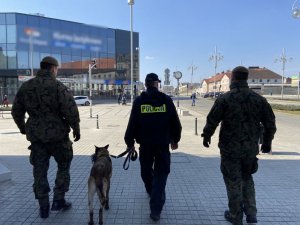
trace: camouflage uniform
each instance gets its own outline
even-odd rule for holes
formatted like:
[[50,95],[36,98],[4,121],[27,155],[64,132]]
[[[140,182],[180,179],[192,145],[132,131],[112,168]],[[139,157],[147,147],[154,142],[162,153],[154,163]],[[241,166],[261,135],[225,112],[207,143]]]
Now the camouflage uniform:
[[[24,83],[19,89],[14,101],[12,109],[12,116],[21,133],[26,134],[26,139],[32,143],[29,147],[31,151],[30,158],[30,162],[33,166],[33,172],[34,180],[33,189],[36,199],[39,199],[40,204],[45,204],[49,201],[48,193],[50,190],[47,177],[47,173],[49,166],[49,160],[52,155],[57,162],[58,168],[54,191],[54,200],[62,199],[68,190],[70,181],[70,167],[73,154],[72,143],[69,138],[70,126],[73,130],[73,132],[80,133],[79,122],[80,122],[78,109],[72,95],[65,85],[55,79],[55,75],[45,70],[40,70],[36,77]],[[29,117],[25,125],[25,113],[27,112]]]
[[247,215],[256,215],[257,210],[256,207],[254,182],[253,181],[252,174],[256,172],[258,168],[257,160],[256,156],[259,152],[259,147],[258,143],[260,134],[260,124],[264,125],[264,143],[271,143],[276,130],[274,113],[265,98],[249,89],[246,79],[245,80],[233,81],[230,87],[231,90],[217,99],[207,117],[207,122],[203,130],[203,136],[210,138],[214,133],[217,126],[221,122],[219,138],[219,144],[221,159],[221,169],[226,187],[227,191],[229,209],[235,224],[242,224],[243,212]]

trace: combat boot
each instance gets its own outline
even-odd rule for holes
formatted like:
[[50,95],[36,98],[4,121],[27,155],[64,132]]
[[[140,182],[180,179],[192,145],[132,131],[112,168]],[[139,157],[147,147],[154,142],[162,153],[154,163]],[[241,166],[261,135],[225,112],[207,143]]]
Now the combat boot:
[[59,200],[53,200],[52,207],[51,206],[51,211],[67,210],[71,208],[72,207],[72,203],[65,200],[66,199],[61,199]]
[[247,223],[257,223],[257,219],[256,215],[247,215],[246,218]]
[[40,207],[40,217],[45,219],[46,218],[50,217],[49,216],[49,210],[50,206],[48,203],[47,205],[41,206]]
[[243,225],[242,221],[240,222],[234,221],[234,219],[230,213],[229,210],[225,210],[224,215],[225,220],[233,224],[234,225]]

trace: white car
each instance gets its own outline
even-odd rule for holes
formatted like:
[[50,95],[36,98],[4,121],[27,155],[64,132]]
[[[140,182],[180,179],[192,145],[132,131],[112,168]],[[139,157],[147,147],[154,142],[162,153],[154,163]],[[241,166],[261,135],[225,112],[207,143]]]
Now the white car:
[[88,96],[74,96],[74,99],[77,105],[82,105],[89,106],[91,103],[91,101]]

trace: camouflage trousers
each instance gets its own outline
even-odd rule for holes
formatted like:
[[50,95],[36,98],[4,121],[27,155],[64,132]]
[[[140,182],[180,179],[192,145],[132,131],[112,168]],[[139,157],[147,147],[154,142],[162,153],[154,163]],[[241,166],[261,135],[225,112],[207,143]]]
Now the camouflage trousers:
[[72,142],[67,138],[55,143],[50,143],[32,142],[28,149],[32,150],[31,151],[30,156],[30,162],[33,166],[33,174],[34,180],[33,187],[33,191],[35,194],[35,198],[39,200],[40,205],[47,204],[49,201],[49,195],[50,189],[47,176],[49,165],[50,157],[53,156],[57,164],[57,171],[56,175],[54,191],[54,195],[53,199],[58,200],[64,198],[65,192],[67,192],[69,188],[70,182],[70,167],[73,156]]
[[258,168],[258,158],[254,157],[236,158],[238,159],[222,156],[221,159],[221,170],[226,187],[228,199],[228,204],[230,213],[234,221],[234,224],[242,224],[243,214],[244,213],[247,215],[256,215],[257,211],[256,207],[255,192],[254,182],[252,176],[256,172]]

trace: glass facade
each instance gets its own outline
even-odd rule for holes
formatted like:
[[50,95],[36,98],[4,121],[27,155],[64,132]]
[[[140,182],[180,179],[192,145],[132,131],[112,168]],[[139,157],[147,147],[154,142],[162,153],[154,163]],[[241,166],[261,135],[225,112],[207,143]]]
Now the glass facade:
[[[115,93],[117,89],[121,88],[125,85],[130,84],[130,32],[122,30],[93,26],[87,25],[80,23],[49,18],[39,15],[31,15],[16,13],[0,13],[0,81],[1,88],[11,88],[7,85],[13,84],[13,87],[20,85],[23,81],[29,79],[32,71],[35,74],[39,68],[39,63],[43,57],[50,55],[56,58],[60,64],[58,79],[62,79],[71,89],[77,90],[86,89],[87,85],[88,68],[92,59],[96,59],[97,68],[92,71],[92,80],[94,91],[103,92],[109,91]],[[134,81],[139,81],[139,59],[137,50],[139,46],[139,37],[138,33],[134,32],[134,66],[133,77]]]

